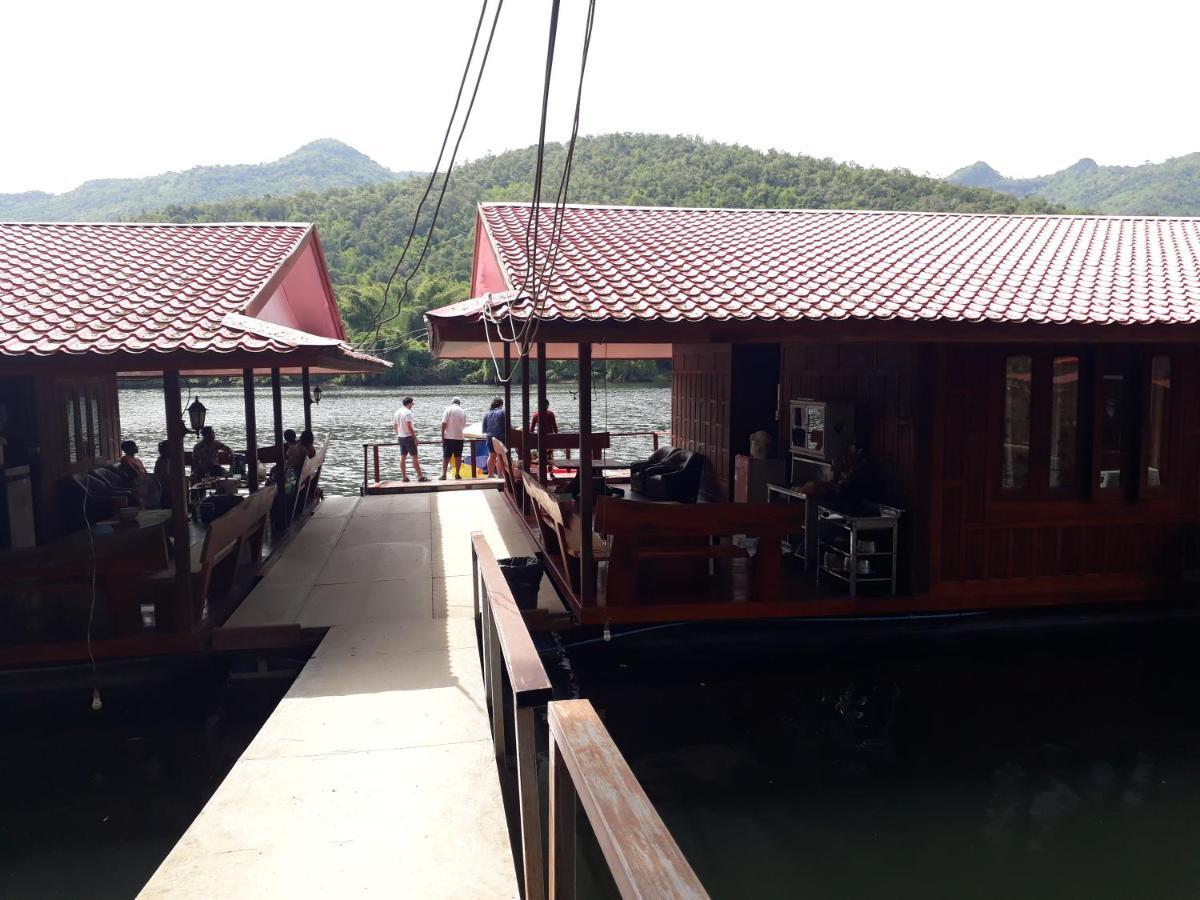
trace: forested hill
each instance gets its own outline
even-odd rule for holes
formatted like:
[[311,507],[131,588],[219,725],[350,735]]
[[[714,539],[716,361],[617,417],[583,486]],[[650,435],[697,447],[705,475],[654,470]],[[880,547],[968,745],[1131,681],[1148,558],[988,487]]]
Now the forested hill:
[[1085,158],[1065,169],[1049,175],[1023,179],[1005,177],[984,162],[978,162],[954,172],[946,180],[956,185],[981,188],[1007,193],[1017,197],[1036,197],[1074,209],[1125,215],[1200,215],[1200,152],[1160,162],[1133,166],[1100,166],[1094,160]]
[[328,139],[315,141],[278,160],[262,164],[204,166],[142,178],[92,180],[64,194],[54,195],[42,192],[0,194],[0,220],[33,221],[104,221],[119,218],[133,218],[146,211],[157,211],[169,205],[314,191],[391,181],[401,177],[344,143]]
[[[1037,199],[1025,200],[984,190],[966,188],[899,170],[882,170],[689,138],[652,135],[606,135],[579,140],[569,196],[572,202],[671,206],[900,209],[946,211],[1039,212],[1056,209]],[[252,200],[166,208],[157,217],[169,221],[303,220],[317,223],[348,328],[356,333],[369,327],[387,277],[398,256],[424,185],[422,178],[359,187]],[[415,281],[413,298],[386,331],[387,345],[402,347],[389,355],[397,365],[392,377],[404,382],[464,377],[472,367],[457,362],[433,365],[420,332],[424,310],[467,297],[476,203],[485,200],[527,200],[530,196],[535,154],[533,147],[480,159],[456,168],[425,267]],[[561,169],[563,146],[548,147],[546,195],[553,196]],[[428,226],[427,215],[418,233],[423,238]],[[641,370],[629,367],[630,377]]]

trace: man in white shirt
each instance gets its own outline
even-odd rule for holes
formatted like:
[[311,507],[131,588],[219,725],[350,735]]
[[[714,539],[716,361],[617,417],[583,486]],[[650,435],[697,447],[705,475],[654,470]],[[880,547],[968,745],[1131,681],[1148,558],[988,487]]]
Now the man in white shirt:
[[403,482],[409,482],[407,471],[408,456],[412,456],[414,471],[420,481],[426,481],[430,480],[422,473],[418,453],[418,447],[412,415],[413,398],[409,396],[403,399],[402,405],[395,413],[393,419],[393,426],[401,452],[401,473]]
[[467,421],[465,412],[461,407],[461,399],[455,396],[444,412],[441,427],[443,456],[441,480],[446,480],[448,465],[454,459],[454,476],[456,480],[461,478],[460,470],[464,441],[464,431]]

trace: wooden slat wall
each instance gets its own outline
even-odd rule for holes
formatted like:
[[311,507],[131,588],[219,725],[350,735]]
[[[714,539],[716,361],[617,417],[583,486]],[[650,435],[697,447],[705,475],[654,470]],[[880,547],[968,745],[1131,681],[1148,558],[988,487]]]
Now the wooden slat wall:
[[676,345],[673,353],[672,426],[672,444],[703,454],[707,459],[703,489],[709,497],[724,499],[730,496],[729,474],[731,470],[730,429],[731,347],[727,344],[708,345]]
[[918,411],[914,404],[914,388],[918,375],[917,346],[867,343],[828,344],[786,344],[782,346],[780,409],[780,422],[788,422],[788,403],[791,399],[804,398],[855,403],[856,442],[867,451],[881,491],[878,501],[894,503],[912,512],[919,504],[921,494],[917,486],[920,479],[915,421]]
[[[115,376],[54,381],[36,379],[33,388],[38,411],[36,445],[39,449],[33,472],[39,543],[49,540],[61,533],[56,482],[64,475],[85,471],[99,465],[113,462],[119,458],[120,432],[119,403]],[[71,453],[71,430],[68,425],[68,400],[75,396],[75,460]],[[88,447],[87,434],[93,434],[95,446]]]
[[1174,352],[1172,428],[1173,480],[1162,496],[1144,500],[1091,501],[1053,500],[1027,502],[998,499],[992,483],[998,469],[1000,408],[994,396],[998,389],[992,348],[948,345],[936,347],[935,403],[931,492],[931,589],[950,591],[978,588],[994,591],[1053,590],[1056,583],[1064,590],[1106,589],[1108,576],[1136,577],[1149,584],[1178,572],[1183,527],[1196,519],[1200,491],[1196,464],[1200,449],[1200,414],[1195,404],[1181,401],[1200,387],[1200,368],[1193,350]]

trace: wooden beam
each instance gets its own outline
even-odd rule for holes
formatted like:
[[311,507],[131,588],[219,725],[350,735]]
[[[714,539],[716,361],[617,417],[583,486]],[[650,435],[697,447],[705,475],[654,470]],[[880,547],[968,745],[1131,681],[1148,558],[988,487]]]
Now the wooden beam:
[[505,443],[508,444],[507,433],[511,427],[512,419],[511,376],[512,370],[510,345],[509,341],[503,341],[503,389],[505,432]]
[[168,438],[169,477],[171,481],[172,531],[174,542],[173,558],[175,566],[175,579],[174,630],[180,633],[191,632],[193,624],[190,535],[188,517],[189,486],[184,465],[184,441],[185,435],[179,373],[175,371],[163,372],[163,386]]
[[273,417],[274,433],[274,439],[277,450],[276,480],[281,495],[285,492],[286,478],[284,452],[281,376],[279,368],[272,368],[271,373],[271,382]]
[[578,383],[579,427],[579,515],[584,537],[580,547],[580,599],[583,606],[593,605],[596,600],[596,578],[593,543],[591,539],[594,503],[591,393],[592,389],[591,372],[592,344],[580,344],[578,349],[579,371]]
[[537,346],[537,409],[540,424],[537,436],[538,470],[538,478],[541,483],[546,483],[548,476],[548,468],[545,444],[545,427],[542,414],[547,404],[546,365],[545,344],[540,342]]
[[308,366],[302,367],[302,374],[303,407],[304,429],[310,431],[312,430],[312,424],[311,411],[312,401],[310,379],[310,371]]
[[247,453],[247,483],[249,491],[253,493],[259,489],[257,450],[257,436],[254,377],[253,369],[243,369],[244,410]]
[[[530,367],[529,352],[521,353],[520,364],[522,384],[521,389],[521,442],[520,455],[523,471],[529,471],[530,449],[529,434],[530,412],[529,408],[530,398]],[[528,513],[528,507],[524,493],[522,491],[522,513]]]

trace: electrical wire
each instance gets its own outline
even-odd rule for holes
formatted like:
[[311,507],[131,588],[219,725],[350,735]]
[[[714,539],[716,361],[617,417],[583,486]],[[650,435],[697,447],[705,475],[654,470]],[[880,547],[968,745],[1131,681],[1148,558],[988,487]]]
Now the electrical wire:
[[[474,58],[480,34],[490,0],[483,0],[474,32],[468,57],[463,70],[453,106],[434,167],[413,217],[413,221],[400,256],[387,281],[383,298],[373,317],[374,321],[372,343],[377,343],[382,323],[382,317],[387,308],[391,288],[406,258],[416,233],[421,214],[436,181],[458,111]],[[503,1],[499,0],[488,41],[489,49]],[[449,178],[449,169],[453,167],[453,157],[446,173],[438,205],[439,211]],[[437,215],[435,210],[426,241],[426,246],[436,223]],[[480,78],[487,59],[486,50],[480,70]],[[475,86],[476,93],[478,89],[478,79]],[[362,341],[357,349],[362,349]]]

